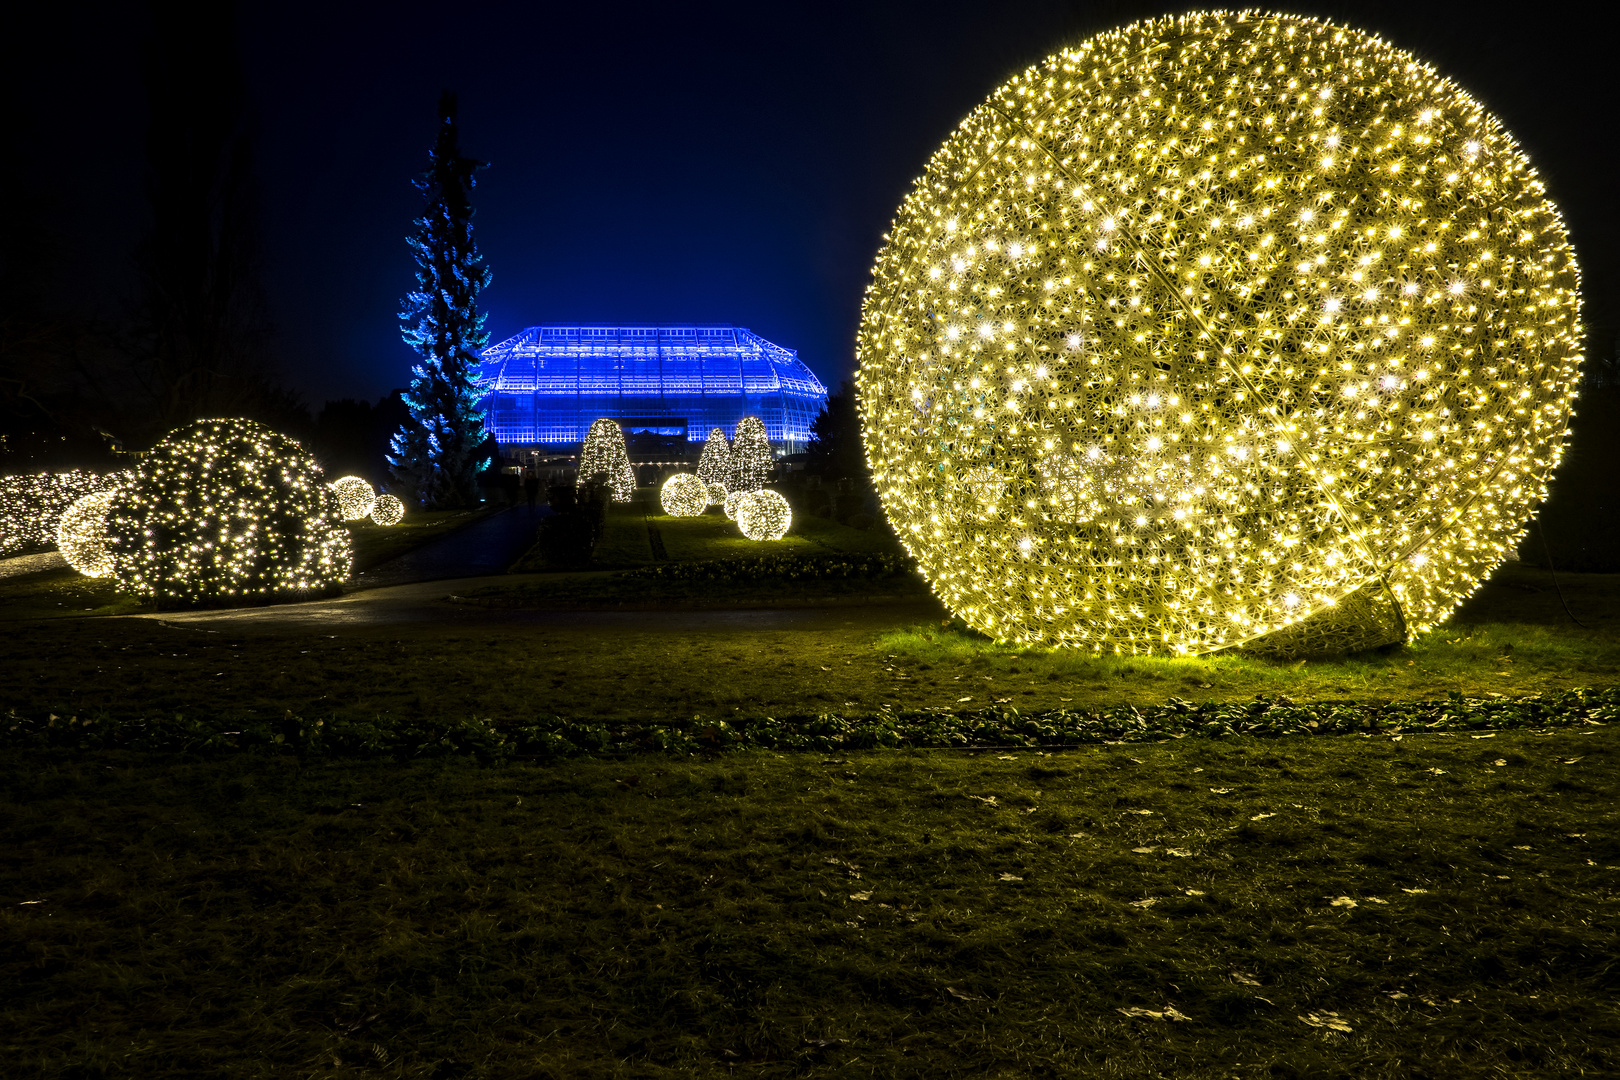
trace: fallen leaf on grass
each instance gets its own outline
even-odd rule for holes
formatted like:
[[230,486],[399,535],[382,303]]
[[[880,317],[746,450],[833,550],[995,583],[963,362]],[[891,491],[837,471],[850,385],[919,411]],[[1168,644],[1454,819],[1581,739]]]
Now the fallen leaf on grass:
[[1504,767],[1509,763],[1504,759],[1496,759],[1493,763],[1494,766],[1499,767]]
[[1243,985],[1252,986],[1258,986],[1262,985],[1259,981],[1255,979],[1250,975],[1243,972],[1233,971],[1231,974],[1233,981]]
[[1141,908],[1149,908],[1158,902],[1158,898],[1149,897],[1139,901],[1129,902],[1129,906]]
[[1065,703],[1072,702],[1073,698],[1068,698],[1060,697],[1059,700]]
[[1324,897],[1324,899],[1329,899],[1331,906],[1349,908],[1353,908],[1358,906],[1358,902],[1352,898],[1345,896],[1337,897]]
[[1177,857],[1191,857],[1192,853],[1190,850],[1178,848],[1165,848],[1166,854]]
[[1251,816],[1250,821],[1261,821],[1276,816],[1276,814],[1274,813],[1261,812]]
[[1150,816],[1154,814],[1154,811],[1143,809],[1129,809],[1125,811],[1125,813]]
[[1435,775],[1446,775],[1446,770],[1438,768],[1432,768],[1428,771]]
[[863,902],[868,901],[872,895],[870,891],[863,892],[848,894],[851,900]]
[[1158,850],[1157,847],[1146,846],[1148,847],[1139,847],[1131,849],[1135,853],[1150,854]]
[[1370,902],[1388,906],[1388,901],[1377,897],[1369,897],[1365,898]]
[[1024,880],[1024,877],[1013,875],[1009,873],[1002,872],[996,880],[1000,882],[1020,882]]
[[1424,894],[1430,891],[1425,888],[1402,888],[1402,891],[1409,894]]
[[1017,760],[1016,755],[1010,755],[1004,754],[997,756],[997,760]]
[[1497,737],[1495,733],[1489,733],[1487,734],[1472,735],[1471,738],[1476,739],[1484,739]]
[[1342,1032],[1348,1032],[1352,1030],[1351,1025],[1342,1019],[1334,1012],[1324,1012],[1303,1015],[1299,1017],[1301,1021],[1313,1027],[1324,1028]]
[[1141,1007],[1119,1008],[1117,1011],[1129,1018],[1136,1018],[1149,1019],[1157,1021],[1185,1021],[1190,1019],[1172,1006],[1167,1005],[1163,1010],[1153,1010]]
[[1191,888],[1186,888],[1185,893],[1190,896],[1201,896],[1206,895],[1205,891]]
[[967,696],[957,699],[958,703],[968,702],[974,699],[970,696]]
[[1562,760],[1562,764],[1568,765],[1572,765],[1583,759],[1581,757],[1575,757],[1573,758]]
[[998,806],[998,799],[994,796],[979,796],[970,794],[966,797],[986,803],[987,805]]
[[987,1000],[983,997],[969,994],[953,987],[948,986],[944,989],[952,996],[963,1001],[980,1001]]
[[1209,789],[1211,793],[1218,794],[1225,794],[1230,793],[1232,789],[1226,788],[1215,788],[1213,787]]
[[1390,998],[1395,1001],[1406,999],[1410,996],[1403,992],[1397,991],[1389,991],[1384,993]]

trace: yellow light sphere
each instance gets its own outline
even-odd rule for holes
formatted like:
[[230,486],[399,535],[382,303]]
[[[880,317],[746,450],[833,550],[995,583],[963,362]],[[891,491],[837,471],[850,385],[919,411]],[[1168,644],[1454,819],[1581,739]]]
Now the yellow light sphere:
[[677,517],[695,517],[705,513],[709,500],[708,486],[694,474],[678,473],[667,478],[660,490],[660,504],[665,514]]
[[391,494],[378,494],[372,504],[368,514],[374,523],[381,526],[391,526],[399,524],[404,516],[404,505],[401,500]]
[[737,501],[735,518],[743,535],[752,540],[764,541],[777,540],[786,535],[791,523],[791,508],[786,499],[776,491],[766,489],[747,493]]
[[731,520],[736,520],[740,505],[745,497],[754,494],[754,491],[738,491],[728,491],[724,496],[722,502],[723,511],[726,517]]
[[999,639],[1124,652],[1200,653],[1242,645],[1283,655],[1364,649],[1434,627],[1515,547],[1561,455],[1580,364],[1578,268],[1561,219],[1517,142],[1477,101],[1420,60],[1363,31],[1315,19],[1253,12],[1207,12],[1140,22],[1065,49],[1000,86],[942,145],[900,208],[874,266],[859,329],[858,402],[868,460],[890,522],[938,594],[968,624]]
[[80,497],[69,506],[57,523],[56,536],[58,550],[71,568],[88,577],[96,578],[108,576],[114,567],[107,546],[107,514],[117,488],[108,488]]
[[709,506],[723,506],[727,493],[724,483],[711,482],[706,484]]
[[366,518],[370,513],[375,496],[374,490],[368,482],[361,478],[353,476],[345,476],[328,484],[337,497],[340,512],[344,521],[357,521]]

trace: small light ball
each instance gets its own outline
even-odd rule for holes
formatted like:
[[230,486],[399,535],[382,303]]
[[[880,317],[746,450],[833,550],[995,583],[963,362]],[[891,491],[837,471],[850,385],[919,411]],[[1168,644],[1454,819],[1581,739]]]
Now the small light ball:
[[1321,19],[1253,11],[1204,11],[1143,21],[1084,40],[1013,76],[953,130],[896,212],[862,302],[857,398],[867,459],[888,520],[939,597],[970,626],[998,639],[1122,653],[1200,654],[1237,646],[1284,656],[1346,652],[1400,641],[1440,623],[1517,546],[1561,457],[1583,357],[1578,264],[1559,211],[1515,137],[1472,96],[1419,58],[1370,33]]
[[361,478],[353,476],[345,476],[328,484],[337,497],[341,515],[344,521],[357,521],[366,518],[370,513],[376,496],[374,490],[368,482]]
[[112,561],[107,546],[107,513],[117,489],[109,488],[80,497],[62,515],[57,524],[56,537],[59,551],[72,568],[85,576],[96,578],[108,576],[112,571]]
[[390,494],[381,494],[376,496],[370,509],[371,520],[376,524],[382,526],[391,526],[399,524],[403,519],[405,511],[404,503],[396,497]]
[[745,497],[754,493],[753,491],[736,490],[727,492],[722,501],[723,510],[727,519],[736,520],[739,506]]
[[725,501],[727,492],[724,483],[711,482],[706,485],[708,496],[708,506],[723,506]]
[[708,506],[709,496],[707,485],[694,474],[678,473],[669,477],[660,488],[660,502],[665,514],[676,517],[695,517],[701,515]]
[[742,534],[752,540],[763,541],[778,540],[785,536],[790,526],[792,517],[789,503],[780,493],[767,489],[746,493],[738,501],[735,517]]

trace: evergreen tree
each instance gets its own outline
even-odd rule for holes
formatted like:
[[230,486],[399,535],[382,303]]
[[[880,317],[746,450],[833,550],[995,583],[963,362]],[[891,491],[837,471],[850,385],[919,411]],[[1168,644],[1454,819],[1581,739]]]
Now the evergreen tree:
[[427,171],[413,183],[428,203],[408,241],[415,255],[417,288],[408,294],[400,314],[402,337],[421,357],[405,399],[413,418],[395,435],[390,462],[392,476],[402,488],[413,489],[420,504],[445,508],[476,506],[479,499],[477,475],[484,431],[477,373],[479,352],[488,340],[483,315],[476,312],[476,297],[491,279],[472,238],[470,192],[475,183],[474,172],[484,165],[459,153],[455,95],[446,90],[441,98],[439,131]]
[[600,418],[592,423],[583,445],[577,470],[576,487],[581,489],[599,475],[604,477],[614,502],[630,502],[636,486],[634,473],[628,456],[625,438],[621,427],[610,418]]
[[707,485],[718,484],[723,488],[730,482],[731,449],[723,429],[715,426],[709,434],[700,458],[696,473],[698,478]]
[[807,449],[808,459],[807,470],[826,479],[865,478],[868,474],[855,398],[854,385],[845,379],[837,393],[831,395],[811,426],[811,436]]
[[762,489],[774,463],[774,455],[769,444],[767,430],[759,417],[744,417],[737,425],[732,446],[730,476],[727,485],[728,493],[750,492]]

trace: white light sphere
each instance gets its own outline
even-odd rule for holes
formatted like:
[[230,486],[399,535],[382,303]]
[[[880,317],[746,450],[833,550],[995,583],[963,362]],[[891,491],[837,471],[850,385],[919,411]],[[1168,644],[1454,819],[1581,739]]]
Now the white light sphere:
[[1560,215],[1516,140],[1477,100],[1415,56],[1356,28],[1300,16],[1216,11],[1141,21],[1062,50],[1007,81],[949,135],[895,215],[865,294],[858,344],[858,403],[868,461],[888,519],[938,595],[969,625],[998,639],[1125,653],[1203,653],[1239,645],[1281,655],[1344,652],[1403,640],[1438,623],[1514,550],[1561,456],[1582,357],[1578,266]]
[[391,526],[399,524],[403,519],[405,510],[403,502],[395,496],[386,493],[377,495],[370,508],[369,515],[374,523],[381,526]]
[[366,518],[370,513],[376,496],[374,490],[368,482],[361,478],[353,476],[346,476],[332,482],[328,485],[337,497],[340,512],[344,521],[357,521]]
[[665,514],[676,517],[697,517],[705,511],[709,502],[708,486],[694,474],[678,473],[667,478],[660,490],[660,503]]
[[59,551],[72,569],[86,576],[96,578],[108,576],[112,571],[112,560],[107,545],[107,512],[117,491],[114,487],[79,497],[64,511],[56,526],[56,538]]
[[723,506],[725,502],[727,491],[724,483],[714,482],[706,483],[708,498],[708,504],[712,506]]
[[791,524],[792,515],[789,503],[780,493],[767,489],[746,493],[738,500],[735,517],[741,532],[749,539],[760,541],[778,540],[785,536]]
[[731,520],[736,520],[739,506],[745,497],[754,493],[754,491],[735,490],[727,492],[722,501],[723,511],[726,517]]

